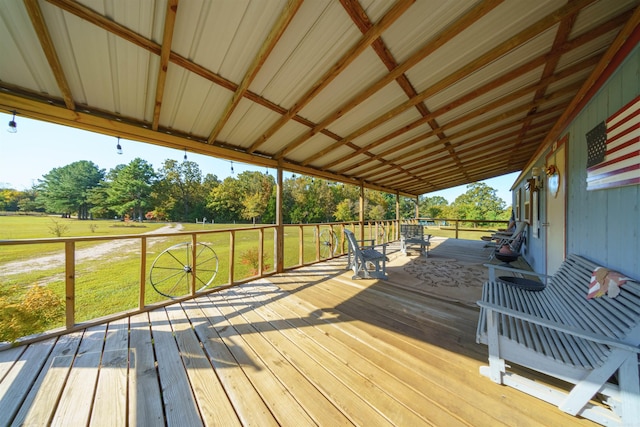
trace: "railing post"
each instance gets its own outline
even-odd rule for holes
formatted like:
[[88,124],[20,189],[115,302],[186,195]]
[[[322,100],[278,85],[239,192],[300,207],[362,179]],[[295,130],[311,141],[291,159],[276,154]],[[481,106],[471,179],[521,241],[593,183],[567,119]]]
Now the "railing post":
[[141,250],[140,259],[140,268],[139,305],[140,310],[144,309],[145,305],[146,281],[146,264],[147,258],[146,254],[147,240],[145,236],[141,236],[141,243],[140,252]]
[[75,323],[75,241],[67,241],[65,244],[65,304],[66,312],[65,316],[66,320],[66,328],[69,329],[73,327]]
[[298,265],[303,265],[304,261],[304,232],[303,225],[301,224],[297,227],[299,227],[299,258]]
[[191,236],[191,244],[192,242],[191,249],[191,277],[190,292],[192,296],[195,295],[196,291],[197,267],[196,263],[197,253],[197,236],[195,232]]
[[320,228],[319,224],[317,224],[313,227],[315,227],[314,231],[315,233],[315,245],[316,255],[315,260],[318,261],[320,260],[320,236],[319,238],[320,232]]
[[457,218],[455,221],[455,238],[458,239],[459,237],[459,221]]
[[230,230],[230,237],[229,260],[229,285],[233,285],[234,281],[234,270],[235,248],[235,230]]
[[264,266],[263,265],[264,243],[264,229],[260,227],[259,231],[258,256],[258,273],[259,277],[262,277],[263,273]]

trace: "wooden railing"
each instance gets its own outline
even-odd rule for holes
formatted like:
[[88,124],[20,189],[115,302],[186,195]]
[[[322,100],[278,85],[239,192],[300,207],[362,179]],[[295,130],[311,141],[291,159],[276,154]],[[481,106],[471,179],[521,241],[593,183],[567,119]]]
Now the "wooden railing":
[[[64,325],[43,335],[21,339],[24,343],[65,333],[108,321],[151,310],[158,307],[193,298],[196,296],[272,275],[276,272],[276,253],[275,244],[277,227],[273,225],[262,225],[243,228],[235,228],[155,234],[133,235],[73,237],[9,240],[0,241],[0,250],[10,246],[29,245],[47,245],[47,251],[51,253],[50,245],[63,245],[63,262],[54,275],[64,271],[63,291],[65,308]],[[344,230],[348,228],[357,233],[361,231],[364,238],[375,239],[377,243],[385,243],[397,239],[397,221],[372,221],[361,224],[356,222],[284,225],[284,269],[291,269],[343,255],[346,249]],[[169,299],[155,292],[149,281],[154,264],[149,255],[161,253],[163,248],[179,243],[190,243],[192,265],[188,265],[191,276],[191,285],[188,292]],[[92,272],[85,274],[100,277],[106,285],[88,291],[88,287],[78,282],[78,267],[83,261],[78,259],[78,252],[104,242],[121,242],[124,246],[128,240],[135,249],[130,249],[89,261]],[[219,268],[212,286],[202,291],[198,291],[197,275],[198,271],[196,246],[206,244],[214,247],[218,255]],[[116,292],[129,292],[137,283],[137,298],[130,298],[114,310],[108,309],[119,296],[113,296],[107,305],[100,297],[93,298],[89,293],[97,294],[110,286]],[[250,260],[249,264],[257,264],[255,270],[247,272],[247,267],[243,265],[247,251],[238,253],[238,248],[245,246],[237,241],[241,239],[251,240],[253,247],[257,247],[257,259]],[[94,314],[89,318],[85,315],[77,316],[80,303],[84,309],[93,299],[106,308],[87,310]],[[126,278],[119,278],[117,271],[131,269],[133,263],[137,263],[138,274],[128,274]],[[129,257],[112,272],[109,267],[117,257]],[[37,281],[48,283],[55,282],[55,278],[41,278]],[[94,270],[99,268],[105,269],[103,273]],[[25,287],[34,283],[20,283]],[[225,239],[229,245],[224,248]],[[52,253],[61,253],[59,249]]]
[[[459,235],[461,231],[476,233],[481,234],[485,234],[489,231],[483,227],[478,227],[475,225],[482,225],[489,224],[506,228],[509,222],[510,221],[498,220],[480,220],[440,218],[417,218],[404,221],[403,222],[414,224],[421,224],[426,226],[454,231],[456,239],[460,238]],[[470,227],[466,224],[474,225]]]

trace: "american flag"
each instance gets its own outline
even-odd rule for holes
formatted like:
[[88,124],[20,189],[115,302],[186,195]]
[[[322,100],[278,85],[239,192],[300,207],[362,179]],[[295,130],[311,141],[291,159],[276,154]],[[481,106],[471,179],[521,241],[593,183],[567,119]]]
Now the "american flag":
[[587,133],[588,154],[587,165],[587,190],[596,190],[636,184],[640,184],[640,95],[609,118]]

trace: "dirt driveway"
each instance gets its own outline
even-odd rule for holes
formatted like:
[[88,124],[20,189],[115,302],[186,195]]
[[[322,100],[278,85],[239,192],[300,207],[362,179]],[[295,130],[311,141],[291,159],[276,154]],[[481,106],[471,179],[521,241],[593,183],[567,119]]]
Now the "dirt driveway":
[[[46,270],[53,267],[51,265],[60,265],[64,263],[64,251],[57,254],[44,256],[22,261],[10,262],[0,266],[0,276],[16,275],[34,271]],[[77,250],[75,254],[76,259],[76,263],[84,261],[99,259],[109,255],[113,255],[138,245],[138,240],[116,240],[104,242],[91,247]],[[183,228],[181,224],[171,224],[143,234],[157,234],[179,232]]]

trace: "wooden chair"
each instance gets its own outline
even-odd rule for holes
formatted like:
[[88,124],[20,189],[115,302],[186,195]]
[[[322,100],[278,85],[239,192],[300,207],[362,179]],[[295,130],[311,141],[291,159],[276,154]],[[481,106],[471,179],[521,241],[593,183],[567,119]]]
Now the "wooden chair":
[[[498,384],[507,385],[558,406],[561,411],[587,418],[603,425],[637,426],[640,416],[640,384],[638,360],[640,349],[640,282],[630,280],[621,288],[618,297],[586,299],[591,277],[597,265],[582,257],[573,254],[568,256],[556,273],[551,278],[537,273],[489,264],[489,281],[484,284],[482,298],[477,304],[481,307],[476,342],[488,345],[489,366],[481,367],[480,372]],[[503,270],[524,275],[536,275],[547,282],[544,290],[536,292],[508,284],[496,277],[495,270]],[[510,369],[513,363],[562,380],[573,385],[568,393],[525,377],[527,373]]]
[[[388,260],[386,254],[386,244],[380,245],[382,248],[382,252],[375,250],[375,239],[357,240],[351,230],[345,230],[344,232],[348,242],[348,264],[347,268],[352,269],[354,273],[352,279],[356,279],[360,277],[370,279],[387,279],[386,270],[386,261]],[[370,244],[363,244],[370,241]]]
[[520,246],[518,242],[521,244],[523,240],[526,233],[526,228],[528,224],[523,221],[517,223],[514,231],[509,235],[499,235],[498,233],[494,234],[497,243],[489,258],[490,260],[494,258],[502,246],[507,245],[511,246],[513,252],[520,253]]
[[420,224],[416,225],[410,224],[400,224],[401,249],[401,253],[407,255],[407,246],[414,244],[420,245],[420,254],[426,257],[428,256],[428,252],[430,245],[431,234],[424,235],[424,227]]

